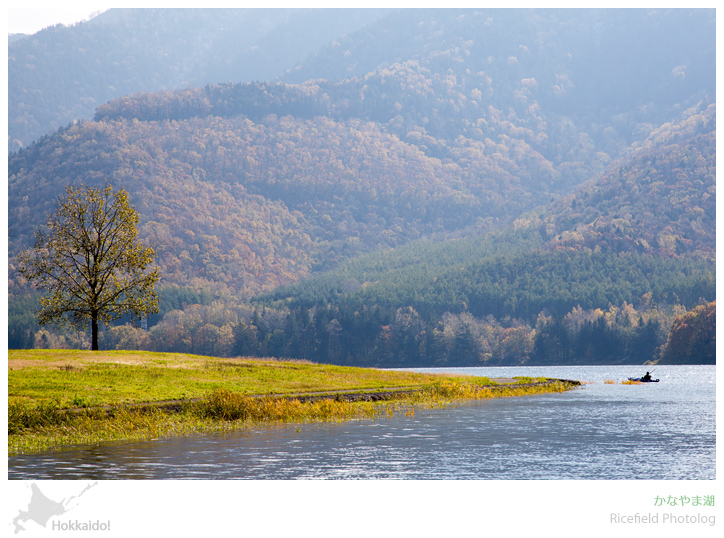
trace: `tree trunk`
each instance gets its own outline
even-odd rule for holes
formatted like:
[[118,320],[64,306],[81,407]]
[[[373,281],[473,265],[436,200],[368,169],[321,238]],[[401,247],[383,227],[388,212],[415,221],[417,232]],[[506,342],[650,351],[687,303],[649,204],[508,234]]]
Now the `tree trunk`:
[[96,313],[91,314],[91,321],[92,343],[92,348],[91,346],[92,351],[98,351],[98,317]]

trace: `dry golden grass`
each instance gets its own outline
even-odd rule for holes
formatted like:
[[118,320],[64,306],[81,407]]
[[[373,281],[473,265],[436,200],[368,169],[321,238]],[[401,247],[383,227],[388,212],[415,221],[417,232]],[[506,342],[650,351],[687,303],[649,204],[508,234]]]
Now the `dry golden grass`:
[[472,384],[447,381],[435,383],[398,400],[381,402],[348,402],[342,397],[303,403],[293,398],[267,397],[252,397],[222,389],[215,390],[199,401],[185,403],[173,411],[153,406],[138,408],[114,407],[109,409],[93,408],[74,411],[60,408],[54,403],[28,404],[16,401],[9,404],[8,431],[8,450],[11,454],[46,450],[71,445],[128,440],[142,440],[247,428],[257,425],[290,422],[358,420],[397,415],[407,417],[414,416],[417,407],[443,407],[457,401],[486,398],[512,397],[565,391],[570,385],[555,383],[523,387],[512,385],[482,388]]

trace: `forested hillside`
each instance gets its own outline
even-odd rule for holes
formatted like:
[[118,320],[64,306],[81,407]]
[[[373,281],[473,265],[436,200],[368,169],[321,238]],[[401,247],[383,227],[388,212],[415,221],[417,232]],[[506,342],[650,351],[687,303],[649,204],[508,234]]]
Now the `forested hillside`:
[[716,364],[716,301],[707,304],[698,306],[675,319],[670,333],[661,357],[660,364]]
[[[383,347],[394,360],[416,364],[464,364],[482,362],[487,364],[590,363],[622,363],[657,360],[675,315],[715,296],[715,198],[714,109],[710,107],[698,113],[690,111],[682,121],[665,125],[599,177],[545,208],[523,215],[507,231],[437,243],[416,242],[402,248],[359,257],[330,272],[288,288],[282,288],[262,298],[268,305],[284,304],[297,319],[313,319],[312,312],[321,307],[329,318],[339,320],[338,341],[351,342],[333,360],[375,360]],[[395,336],[386,337],[383,329],[374,332],[361,312],[384,312],[384,324]],[[317,333],[317,325],[306,330]]]
[[[699,112],[689,110],[681,122],[666,123],[638,147],[611,164],[605,173],[579,187],[572,193],[534,211],[522,214],[506,231],[470,236],[460,240],[432,243],[418,242],[396,250],[383,251],[349,261],[337,269],[293,288],[292,296],[300,298],[319,296],[328,300],[333,297],[328,290],[340,289],[343,282],[367,283],[366,293],[370,293],[369,284],[388,286],[397,295],[404,294],[405,283],[412,280],[418,288],[422,279],[436,282],[443,275],[469,268],[483,260],[514,257],[519,259],[511,265],[516,268],[531,263],[529,258],[548,252],[576,256],[582,251],[615,259],[637,254],[640,260],[687,260],[698,266],[711,268],[716,258],[715,246],[716,214],[715,106],[711,105]],[[272,296],[282,298],[287,291],[277,290]],[[616,274],[607,273],[606,278],[615,278]]]
[[[535,225],[545,227],[547,236],[551,236],[546,248],[567,247],[612,250],[621,252],[657,253],[669,257],[678,255],[703,259],[715,260],[716,203],[716,113],[714,104],[699,113],[689,112],[681,122],[670,122],[653,131],[646,141],[629,155],[610,166],[604,174],[551,205],[545,217],[535,221]],[[531,225],[533,220],[520,219],[517,226]]]
[[278,81],[212,84],[180,90],[133,93],[98,106],[93,120],[66,126],[9,156],[10,346],[84,346],[84,336],[37,329],[28,313],[34,292],[14,271],[16,253],[32,245],[33,235],[68,184],[124,186],[141,215],[140,236],[158,252],[161,313],[148,319],[149,331],[119,324],[104,331],[101,345],[216,354],[281,355],[350,364],[502,364],[643,362],[657,359],[675,317],[702,302],[715,300],[715,159],[714,12],[710,10],[408,10],[392,12],[319,49]]

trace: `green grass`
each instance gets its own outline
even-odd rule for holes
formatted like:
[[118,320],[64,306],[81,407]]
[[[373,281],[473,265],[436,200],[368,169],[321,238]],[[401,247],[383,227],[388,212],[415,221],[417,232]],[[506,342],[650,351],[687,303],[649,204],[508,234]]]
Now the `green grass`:
[[523,384],[524,383],[529,383],[544,382],[548,379],[544,377],[538,377],[534,378],[530,376],[516,376],[512,379],[514,379],[519,383]]
[[[62,408],[83,407],[200,398],[219,387],[245,395],[286,394],[337,390],[354,391],[396,387],[415,388],[435,381],[440,375],[316,364],[307,362],[254,359],[227,359],[180,354],[124,351],[30,350],[11,350],[9,354],[8,393],[9,401],[55,401]],[[487,378],[477,378],[480,384],[492,382]]]
[[[455,400],[534,394],[566,390],[564,385],[522,388],[515,385],[498,385],[486,377],[454,376],[326,365],[295,361],[244,359],[224,359],[189,355],[140,352],[102,352],[41,350],[9,351],[8,449],[10,454],[51,449],[73,444],[85,444],[121,440],[137,440],[250,427],[265,423],[367,419],[396,413],[413,414],[416,405],[443,405]],[[341,398],[302,403],[298,400],[278,396],[306,393],[352,392],[394,388],[416,389],[409,397],[390,402],[348,402]],[[172,411],[155,406],[135,407],[126,404],[180,401],[180,408]]]

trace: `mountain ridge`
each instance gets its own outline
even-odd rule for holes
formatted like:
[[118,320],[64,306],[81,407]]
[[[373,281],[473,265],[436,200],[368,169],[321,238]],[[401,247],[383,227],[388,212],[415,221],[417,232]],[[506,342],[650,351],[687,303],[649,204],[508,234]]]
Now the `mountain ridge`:
[[[590,338],[604,333],[621,342],[621,360],[633,361],[639,352],[654,358],[664,326],[684,309],[709,298],[715,277],[715,100],[707,67],[715,71],[710,46],[712,11],[690,9],[679,24],[675,13],[655,10],[517,10],[493,12],[470,10],[392,12],[328,45],[274,82],[210,83],[194,88],[134,93],[98,105],[94,119],[68,125],[9,155],[9,245],[11,310],[26,346],[39,332],[26,322],[28,289],[14,271],[14,256],[32,243],[32,235],[67,184],[112,185],[126,188],[141,215],[140,238],[155,246],[161,271],[161,314],[151,319],[148,334],[110,326],[106,346],[134,340],[148,346],[206,346],[216,353],[289,354],[313,359],[388,364],[397,356],[419,363],[469,361],[543,361],[549,352],[567,362],[571,356],[551,351],[568,337],[577,339],[591,361],[616,360],[615,354],[597,355]],[[604,286],[589,300],[565,296],[565,281],[572,278]],[[653,41],[633,55],[617,44],[631,25],[638,25],[638,38]],[[493,303],[505,289],[512,302],[495,309],[480,308],[481,296]],[[365,49],[371,52],[371,71],[348,69]],[[326,57],[329,79],[305,78]],[[423,306],[431,288],[444,285],[432,309]],[[574,55],[571,48],[592,24],[595,29]],[[342,345],[342,336],[360,344],[361,355]],[[546,307],[535,296],[549,300],[555,290],[561,305]],[[294,289],[305,290],[311,301],[294,303]],[[389,286],[395,287],[395,300],[378,300]],[[660,40],[672,27],[680,31],[668,44]],[[487,282],[482,276],[499,271],[498,282]],[[407,20],[396,37],[390,24]],[[553,287],[540,286],[539,268]],[[368,331],[369,345],[361,345],[361,331]],[[578,269],[565,277],[565,263]],[[617,275],[599,276],[605,267]]]

